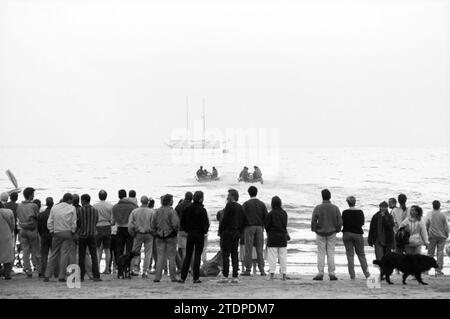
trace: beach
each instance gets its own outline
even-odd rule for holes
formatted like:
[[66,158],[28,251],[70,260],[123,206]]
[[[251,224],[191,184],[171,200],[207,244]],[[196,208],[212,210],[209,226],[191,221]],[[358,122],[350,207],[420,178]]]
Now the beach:
[[112,275],[102,276],[103,282],[94,282],[87,280],[81,283],[81,288],[75,288],[69,289],[65,283],[53,282],[46,283],[36,278],[28,279],[23,275],[17,275],[10,281],[0,281],[0,298],[61,299],[111,299],[115,298],[136,299],[447,299],[450,292],[450,282],[447,277],[424,276],[423,278],[429,285],[424,286],[417,283],[415,279],[409,277],[406,285],[401,285],[401,276],[394,274],[391,278],[395,285],[389,285],[383,282],[380,288],[368,288],[366,280],[360,276],[354,281],[342,277],[337,281],[329,281],[327,275],[322,282],[313,281],[311,275],[289,274],[290,279],[285,281],[278,278],[269,281],[266,277],[257,276],[241,278],[239,283],[235,284],[228,283],[224,284],[218,283],[215,277],[201,278],[202,284],[193,284],[189,277],[185,284],[171,283],[168,277],[164,276],[160,283],[155,283],[150,279],[144,280],[138,277],[124,280],[115,279]]

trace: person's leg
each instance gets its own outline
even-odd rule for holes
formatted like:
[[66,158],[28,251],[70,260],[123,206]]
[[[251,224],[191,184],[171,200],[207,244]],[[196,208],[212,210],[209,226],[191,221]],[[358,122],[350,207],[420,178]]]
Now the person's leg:
[[87,239],[88,238],[84,238],[80,237],[78,241],[78,264],[80,268],[80,276],[81,280],[84,280],[84,278],[86,271],[86,263],[85,259],[86,255]]
[[435,252],[437,245],[438,240],[434,238],[430,238],[429,241],[430,243],[428,247],[427,255],[431,257],[434,257]]
[[62,232],[61,235],[63,241],[61,247],[61,252],[59,270],[59,279],[62,280],[66,278],[67,267],[68,265],[73,263],[72,261],[75,249],[75,243],[74,243],[72,234],[69,232]]
[[264,229],[261,225],[256,228],[256,250],[258,267],[261,274],[262,275],[266,274],[265,273],[264,248]]
[[222,273],[224,277],[228,278],[229,274],[230,252],[231,254],[231,240],[230,240],[228,232],[224,232],[222,235],[221,240],[222,259],[223,265],[222,269]]
[[316,236],[317,252],[317,261],[318,275],[323,277],[324,273],[325,262],[326,246],[326,238],[317,234]]
[[[132,250],[135,251],[139,252],[139,254],[141,254],[142,244],[144,243],[145,235],[143,234],[136,234],[136,235],[134,238]],[[136,256],[133,260],[131,264],[131,267],[134,268],[140,264],[140,258],[137,258],[140,256]],[[144,272],[145,274],[145,270],[144,268]]]
[[287,273],[287,247],[281,247],[279,248],[277,253],[280,264],[281,274],[286,275]]
[[150,234],[146,234],[144,237],[144,254],[145,254],[144,258],[143,271],[143,275],[147,275],[148,271],[149,273],[150,262],[152,254],[153,248],[153,236]]
[[176,278],[177,270],[176,265],[177,245],[177,237],[174,237],[167,239],[167,243],[166,250],[169,262],[169,272],[171,280],[174,281],[178,278]]
[[347,232],[343,232],[343,241],[346,252],[346,255],[348,263],[348,271],[351,279],[355,279],[354,262],[354,247],[352,239],[351,233]]
[[354,237],[354,242],[355,250],[357,255],[363,272],[367,279],[370,275],[368,268],[367,260],[366,260],[364,248],[364,239],[362,234],[355,234]]
[[123,227],[119,227],[117,228],[116,243],[116,247],[117,259],[124,254],[125,245],[126,239],[126,237],[124,233]]
[[181,278],[182,280],[186,280],[189,270],[191,262],[192,255],[194,250],[195,240],[193,234],[188,234],[187,238],[186,247],[186,255],[183,261],[181,272]]
[[93,279],[98,279],[100,278],[99,265],[97,254],[95,237],[92,236],[88,238],[88,242],[87,242],[89,250],[90,256],[91,254],[92,268]]
[[52,238],[50,237],[42,237],[41,240],[41,274],[44,275],[45,275],[47,266],[49,253],[51,245]]
[[11,263],[4,263],[3,266],[3,275],[6,280],[11,279],[11,274],[13,266],[13,265],[12,261]]
[[327,255],[328,271],[329,276],[335,276],[335,250],[336,238],[336,234],[334,234],[326,237],[326,251]]
[[126,227],[124,230],[125,235],[126,251],[125,253],[128,253],[132,251],[133,244],[134,238],[128,233],[128,229]]
[[204,242],[204,238],[203,234],[196,234],[194,238],[195,251],[193,268],[192,273],[193,271],[193,280],[199,280],[200,272],[200,267],[201,257],[203,250]]
[[35,231],[30,231],[29,234],[30,247],[33,264],[37,271],[40,276],[41,274],[41,261],[40,246],[40,242],[39,235],[36,229]]
[[203,249],[201,257],[202,264],[205,264],[207,262],[207,258],[208,242],[208,234],[207,234],[205,235],[204,236],[204,240]]
[[232,240],[231,255],[233,271],[233,278],[237,278],[239,274],[239,260],[238,251],[240,234],[236,231],[233,235]]
[[26,274],[31,276],[32,270],[30,262],[30,256],[31,250],[30,243],[28,237],[28,232],[29,231],[21,229],[19,234],[20,242],[22,249],[23,253],[22,257],[23,263],[23,269]]
[[380,261],[384,255],[384,250],[383,246],[377,243],[374,244],[375,256],[376,260]]
[[46,266],[45,278],[50,278],[54,273],[55,269],[58,264],[58,270],[59,268],[60,254],[63,241],[63,238],[58,234],[54,234],[53,238],[52,239],[52,247],[50,257],[48,261],[47,268]]
[[276,269],[277,251],[279,249],[276,247],[268,247],[267,250],[268,259],[269,267],[269,272],[270,274],[274,274]]
[[245,268],[245,273],[249,274],[251,270],[252,264],[252,250],[254,242],[254,238],[256,233],[256,229],[255,226],[247,226],[245,229],[244,234],[245,238],[244,242],[245,246],[245,253],[244,260]]
[[156,243],[157,253],[158,257],[156,267],[155,277],[154,279],[159,281],[162,277],[162,272],[164,264],[166,259],[165,252],[165,248],[166,244],[164,239],[158,238],[156,238]]
[[437,242],[437,263],[439,267],[439,269],[435,271],[440,274],[442,273],[444,261],[444,252],[446,240],[444,239],[439,239]]

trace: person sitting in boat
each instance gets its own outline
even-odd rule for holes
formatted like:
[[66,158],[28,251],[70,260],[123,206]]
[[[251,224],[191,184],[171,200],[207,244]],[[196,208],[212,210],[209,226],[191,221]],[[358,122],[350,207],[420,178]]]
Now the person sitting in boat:
[[245,181],[245,182],[249,181],[249,176],[248,167],[244,167],[239,176],[239,181]]
[[212,167],[212,171],[211,178],[216,179],[214,178],[218,178],[218,172],[216,168],[214,167]]
[[256,181],[261,179],[262,177],[262,173],[258,166],[254,166],[253,179],[254,180]]
[[210,174],[207,170],[206,168],[203,172],[203,177],[208,177]]
[[196,174],[198,178],[202,178],[202,177],[207,175],[203,172],[206,172],[203,170],[203,166],[200,166],[199,170],[196,172]]

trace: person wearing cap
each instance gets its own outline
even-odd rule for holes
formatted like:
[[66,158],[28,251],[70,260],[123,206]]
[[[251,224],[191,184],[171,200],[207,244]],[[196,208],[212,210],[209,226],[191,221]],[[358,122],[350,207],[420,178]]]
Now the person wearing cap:
[[14,260],[14,241],[13,243],[14,235],[14,216],[12,210],[4,208],[3,199],[0,203],[0,263],[3,267],[3,275],[6,281],[11,279],[11,273]]
[[369,246],[373,247],[374,245],[375,251],[375,255],[377,260],[381,260],[381,258],[392,250],[394,241],[394,229],[395,225],[393,216],[389,213],[388,208],[388,204],[385,200],[379,204],[379,211],[375,214],[373,216],[371,220],[368,238],[368,242]]
[[[129,217],[128,226],[128,231],[130,235],[134,237],[133,251],[141,252],[142,244],[144,244],[144,261],[142,278],[148,278],[148,272],[150,264],[150,260],[152,255],[153,245],[153,236],[150,230],[150,227],[154,213],[153,209],[148,207],[149,199],[147,196],[142,196],[140,200],[141,204],[141,207],[134,209],[131,213]],[[132,263],[136,266],[140,259],[139,257],[135,257]]]
[[32,270],[30,262],[30,253],[32,258],[34,267],[36,267],[40,277],[42,278],[40,257],[39,238],[37,228],[37,222],[39,211],[38,206],[33,202],[35,189],[30,187],[28,187],[23,190],[24,201],[18,205],[17,212],[18,226],[20,230],[19,237],[23,252],[23,259],[24,271],[27,275],[28,279],[32,277]]

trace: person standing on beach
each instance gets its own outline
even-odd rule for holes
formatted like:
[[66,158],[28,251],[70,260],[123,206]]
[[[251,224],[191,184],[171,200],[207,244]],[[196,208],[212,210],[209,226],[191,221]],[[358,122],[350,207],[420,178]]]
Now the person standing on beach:
[[3,275],[5,280],[11,280],[11,273],[15,257],[14,256],[14,232],[15,220],[13,212],[11,209],[7,209],[1,201],[0,204],[0,263],[3,267]]
[[20,232],[19,237],[23,252],[24,271],[27,275],[28,279],[32,277],[32,270],[30,262],[30,254],[31,254],[34,265],[37,269],[40,278],[42,277],[41,268],[40,257],[39,238],[37,228],[37,220],[39,212],[38,206],[33,202],[35,189],[30,187],[28,187],[23,190],[24,201],[17,206],[17,215]]
[[388,211],[388,204],[385,200],[379,204],[379,211],[375,214],[373,216],[371,220],[368,238],[368,243],[371,247],[375,246],[375,255],[377,260],[381,260],[383,256],[390,252],[392,248],[394,241],[394,219],[392,215]]
[[157,254],[157,263],[154,282],[160,282],[164,265],[169,258],[169,272],[172,282],[178,282],[176,275],[176,258],[177,234],[179,227],[179,220],[176,211],[172,208],[173,202],[173,196],[170,194],[165,194],[161,200],[161,207],[157,209],[152,219],[151,228],[151,232],[155,235]]
[[128,193],[128,197],[127,199],[134,203],[137,207],[138,205],[138,201],[136,197],[137,195],[136,196],[136,191],[134,190],[130,190]]
[[17,205],[18,196],[18,192],[12,192],[9,196],[9,202],[8,202],[4,205],[6,209],[11,209],[14,215],[15,222],[14,223],[15,227],[14,234],[14,247],[17,240],[17,237],[19,233],[17,225],[17,211],[18,203]]
[[[183,225],[181,223],[178,233],[178,240],[177,244],[178,248],[177,259],[177,266],[180,271],[182,267],[186,254],[187,232],[183,229]],[[178,205],[175,207],[175,211],[176,211],[180,222],[184,213],[188,206],[192,205],[193,194],[188,191],[185,195],[184,199],[180,201]]]
[[262,276],[266,275],[264,268],[264,258],[263,254],[264,238],[264,222],[268,214],[266,206],[263,202],[256,198],[258,190],[255,186],[251,186],[247,189],[251,198],[243,204],[243,206],[245,217],[244,241],[245,247],[245,256],[244,261],[246,270],[240,276],[251,276],[252,260],[252,250],[255,243],[256,249],[257,261],[259,270]]
[[91,258],[93,278],[93,281],[101,281],[100,276],[96,242],[95,238],[96,230],[96,226],[98,222],[98,212],[90,203],[91,197],[87,194],[83,194],[81,197],[82,206],[77,217],[77,231],[79,247],[79,259],[78,263],[81,271],[81,281],[84,281],[84,277],[86,272],[86,264],[85,260],[86,256],[86,249],[88,249]]
[[437,261],[439,267],[436,271],[437,276],[444,276],[443,269],[445,244],[447,239],[449,236],[449,228],[446,214],[440,211],[441,203],[436,200],[432,202],[433,210],[428,213],[426,220],[426,226],[430,243],[428,249],[428,256],[434,257],[435,251],[436,249]]
[[203,251],[205,236],[208,232],[210,225],[206,209],[203,207],[204,195],[202,191],[196,191],[193,196],[193,203],[186,208],[182,216],[180,225],[187,233],[186,256],[183,262],[180,283],[185,283],[191,263],[192,256],[195,250],[194,260],[192,268],[193,278],[193,283],[202,283],[199,279],[201,255]]
[[111,237],[112,209],[113,205],[106,201],[107,197],[107,192],[104,190],[100,190],[98,194],[99,202],[92,206],[97,210],[98,214],[98,221],[96,227],[96,240],[98,260],[99,264],[102,258],[103,249],[105,252],[105,262],[106,266],[103,274],[110,274],[111,272],[110,266],[111,262],[111,253],[110,249],[111,245]]
[[272,210],[268,214],[265,219],[265,227],[268,236],[267,243],[267,251],[269,266],[270,279],[274,279],[277,259],[280,263],[280,268],[282,276],[282,280],[286,280],[286,276],[287,270],[286,266],[287,260],[287,244],[288,236],[287,227],[288,217],[286,212],[282,208],[282,204],[281,200],[278,196],[272,197],[271,206]]
[[219,225],[219,232],[221,239],[221,247],[223,262],[223,267],[222,271],[225,278],[220,282],[228,282],[230,262],[230,254],[232,261],[233,275],[232,283],[239,283],[238,276],[239,261],[238,254],[238,248],[240,235],[244,228],[245,218],[245,213],[243,207],[238,203],[239,197],[238,191],[234,189],[230,189],[228,192],[227,203],[223,211],[223,215],[222,220]]
[[[134,237],[133,251],[140,252],[143,244],[144,246],[144,262],[143,269],[142,278],[148,278],[148,274],[153,248],[153,235],[151,232],[151,227],[152,219],[154,214],[154,210],[148,207],[149,200],[147,196],[143,195],[140,200],[142,205],[138,208],[134,209],[131,213],[129,217],[128,230],[129,234]],[[140,262],[139,256],[134,258],[132,265],[140,266],[136,264]]]
[[400,227],[406,226],[410,233],[409,242],[405,247],[405,254],[421,254],[421,248],[424,244],[428,249],[429,243],[428,235],[425,222],[423,220],[422,222],[423,212],[422,208],[416,205],[412,205],[410,211],[410,216],[403,221],[400,225]]
[[342,231],[343,233],[343,242],[345,247],[348,264],[348,269],[351,280],[355,280],[354,259],[355,252],[356,252],[363,272],[366,278],[370,277],[370,274],[368,270],[368,266],[364,250],[363,226],[365,222],[365,219],[363,211],[355,208],[356,202],[356,198],[353,196],[349,196],[346,200],[349,206],[349,209],[343,211],[342,215],[343,227]]
[[73,195],[67,192],[63,197],[62,201],[51,208],[47,224],[48,229],[52,237],[52,249],[45,274],[44,281],[49,283],[49,279],[54,272],[57,266],[59,270],[59,281],[65,283],[66,269],[70,262],[72,252],[75,248],[74,236],[77,226],[77,219],[76,208],[72,205],[73,201]]
[[339,208],[330,202],[331,194],[327,188],[321,191],[323,203],[315,207],[312,215],[311,230],[316,233],[316,241],[318,250],[317,253],[317,261],[318,273],[312,280],[323,280],[325,263],[325,256],[327,256],[328,272],[330,280],[337,280],[335,273],[335,255],[336,233],[341,232],[342,222],[342,217]]
[[41,273],[44,275],[46,271],[49,253],[52,248],[52,235],[49,230],[47,226],[48,219],[52,208],[54,206],[54,202],[52,197],[48,197],[46,200],[46,210],[38,215],[38,232],[40,236],[40,240],[41,266]]
[[126,198],[127,194],[125,190],[122,189],[118,191],[119,202],[112,207],[112,225],[117,224],[117,258],[120,258],[120,256],[131,251],[133,244],[133,239],[128,232],[128,222],[131,212],[138,206]]

